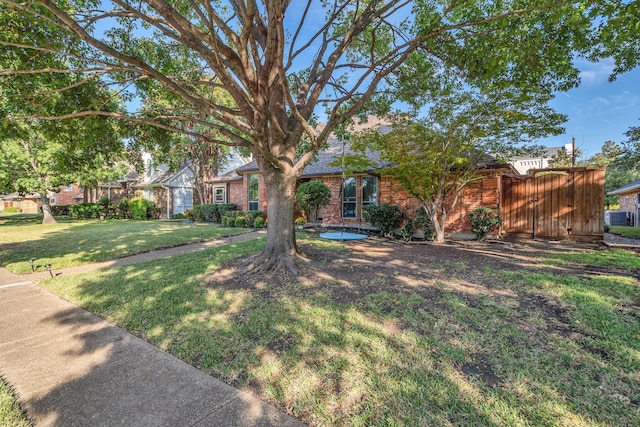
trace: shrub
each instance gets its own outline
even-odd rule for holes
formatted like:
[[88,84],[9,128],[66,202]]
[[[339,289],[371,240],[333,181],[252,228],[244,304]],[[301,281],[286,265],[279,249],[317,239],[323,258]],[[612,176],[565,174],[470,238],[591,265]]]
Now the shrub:
[[68,208],[68,212],[70,217],[74,218],[83,219],[87,219],[98,218],[102,212],[102,208],[98,204],[92,203],[81,203],[83,204],[69,205]]
[[204,204],[206,205],[201,205],[203,210],[204,220],[206,222],[213,222],[217,220],[218,216],[218,206],[215,204]]
[[20,207],[14,206],[10,206],[5,209],[5,212],[10,213],[18,213],[22,212],[22,209]]
[[193,214],[193,220],[196,222],[204,222],[205,220],[205,216],[203,206],[205,205],[194,205],[192,210]]
[[305,222],[305,218],[301,217],[299,217],[294,220],[294,224],[299,227],[304,226]]
[[383,204],[378,205],[373,205],[363,206],[362,210],[363,212],[363,218],[372,225],[380,230],[384,236],[389,236],[396,227],[400,226],[405,217],[404,213],[397,205]]
[[240,215],[236,217],[234,223],[235,227],[240,227],[238,228],[245,227],[246,227],[246,220],[244,216]]
[[184,219],[186,218],[184,214],[182,213],[172,214],[172,219]]
[[424,230],[424,235],[426,240],[432,240],[435,233],[431,219],[427,215],[423,208],[418,208],[416,211],[416,216],[413,222],[413,227],[417,230]]
[[131,214],[129,209],[128,200],[122,199],[119,204],[116,211],[116,215],[121,218],[130,218]]
[[128,201],[128,206],[132,219],[142,220],[151,217],[151,212],[154,206],[154,203],[150,201],[143,198],[138,197],[132,199]]
[[52,205],[54,206],[50,206],[52,214],[55,216],[66,215],[64,216],[69,215],[68,206],[66,205]]
[[184,217],[187,219],[194,221],[194,216],[195,218],[194,211],[192,210],[185,210],[183,213]]
[[240,215],[244,216],[247,224],[252,224],[254,223],[256,218],[261,217],[265,218],[264,217],[264,211],[258,210],[255,210],[251,211],[239,211],[239,215]]
[[253,223],[253,227],[256,228],[263,228],[265,224],[265,221],[263,217],[259,216],[257,216],[254,221]]
[[214,218],[214,221],[218,221],[224,216],[229,216],[228,212],[237,210],[237,205],[232,203],[228,203],[224,204],[217,204],[217,218]]
[[296,193],[296,201],[298,208],[306,212],[311,221],[315,221],[317,213],[317,210],[329,204],[331,197],[331,191],[329,187],[320,181],[315,180],[301,184]]
[[502,224],[502,219],[497,210],[485,207],[476,207],[469,216],[469,219],[471,223],[473,232],[475,232],[477,236],[477,240],[481,241],[485,239],[488,234],[499,229]]

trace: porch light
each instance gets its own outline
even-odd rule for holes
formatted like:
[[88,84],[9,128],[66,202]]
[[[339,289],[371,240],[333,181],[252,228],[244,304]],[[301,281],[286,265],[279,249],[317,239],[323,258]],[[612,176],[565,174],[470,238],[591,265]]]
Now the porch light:
[[45,264],[45,270],[49,272],[52,278],[53,278],[53,275],[51,269],[51,264]]
[[36,259],[32,258],[28,260],[29,265],[30,264],[32,271],[32,273],[35,272],[35,268],[34,266],[35,260]]

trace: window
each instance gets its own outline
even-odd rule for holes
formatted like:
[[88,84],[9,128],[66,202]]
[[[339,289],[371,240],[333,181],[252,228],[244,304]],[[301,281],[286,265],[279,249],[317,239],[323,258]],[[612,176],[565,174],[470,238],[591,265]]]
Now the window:
[[259,210],[259,178],[257,174],[252,174],[248,176],[249,183],[248,181],[248,210],[252,211],[253,210]]
[[378,205],[378,181],[377,177],[362,177],[362,198],[361,202],[362,206],[374,205]]
[[224,187],[215,187],[214,190],[214,203],[226,203],[226,188]]
[[57,202],[55,197],[51,197],[49,201],[50,205],[56,205]]
[[72,192],[73,190],[73,185],[68,185],[66,186],[65,187],[65,191],[68,192]]
[[357,179],[354,177],[349,177],[344,179],[343,186],[343,218],[356,218],[357,212],[356,213],[357,191]]
[[143,198],[150,201],[153,201],[153,188],[144,188],[143,191]]
[[193,208],[193,190],[190,188],[173,188],[173,214],[184,213],[184,211],[189,210]]

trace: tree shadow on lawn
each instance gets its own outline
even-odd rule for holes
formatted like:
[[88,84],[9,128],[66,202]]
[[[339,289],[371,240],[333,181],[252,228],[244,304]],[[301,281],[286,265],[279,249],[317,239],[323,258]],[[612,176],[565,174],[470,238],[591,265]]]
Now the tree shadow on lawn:
[[[611,346],[594,328],[576,323],[576,305],[554,294],[552,285],[502,277],[500,272],[534,267],[552,277],[564,268],[538,265],[537,248],[520,249],[518,254],[506,254],[503,248],[454,245],[389,245],[369,241],[350,245],[341,250],[325,250],[303,245],[312,262],[304,279],[275,274],[242,276],[235,261],[211,271],[239,248],[249,253],[258,249],[247,244],[230,247],[82,276],[82,284],[76,289],[65,289],[65,277],[48,280],[46,286],[228,383],[248,391],[312,425],[492,425],[590,423],[629,424],[638,414],[638,386],[632,370],[638,347],[632,345],[634,326]],[[603,311],[596,314],[625,323],[637,320],[628,313]],[[616,287],[634,286],[622,280],[610,279]]]

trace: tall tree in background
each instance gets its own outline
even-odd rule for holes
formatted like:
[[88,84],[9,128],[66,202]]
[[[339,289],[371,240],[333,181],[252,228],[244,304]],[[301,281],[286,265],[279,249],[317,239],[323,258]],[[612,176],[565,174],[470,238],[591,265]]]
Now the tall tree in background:
[[[627,3],[618,0],[573,2],[519,0],[507,1],[312,0],[306,1],[274,0],[222,0],[195,2],[178,0],[110,1],[0,0],[6,28],[0,32],[0,53],[19,50],[35,56],[52,49],[70,59],[68,68],[90,79],[119,86],[124,94],[152,100],[147,94],[165,91],[170,102],[157,105],[150,114],[79,111],[73,114],[101,114],[201,137],[210,143],[246,147],[253,153],[267,185],[269,225],[266,246],[250,266],[258,269],[285,268],[297,273],[300,257],[293,226],[295,184],[302,171],[326,141],[333,129],[353,116],[368,111],[384,114],[395,99],[392,92],[395,78],[416,82],[411,92],[429,101],[432,89],[441,87],[452,73],[460,73],[468,84],[484,89],[494,86],[526,87],[529,93],[547,96],[557,90],[567,90],[579,82],[573,59],[615,56],[619,72],[636,66],[639,42],[633,29],[638,20],[638,0]],[[70,43],[71,49],[50,48],[42,33],[57,34],[83,43]],[[67,72],[36,67],[29,60],[10,65],[4,72]],[[214,88],[227,91],[235,106],[221,105],[211,94]],[[312,124],[321,108],[325,111],[327,125],[318,131]],[[199,118],[196,122],[212,132],[190,131],[183,125]],[[298,148],[304,138],[309,142],[302,153]]]

